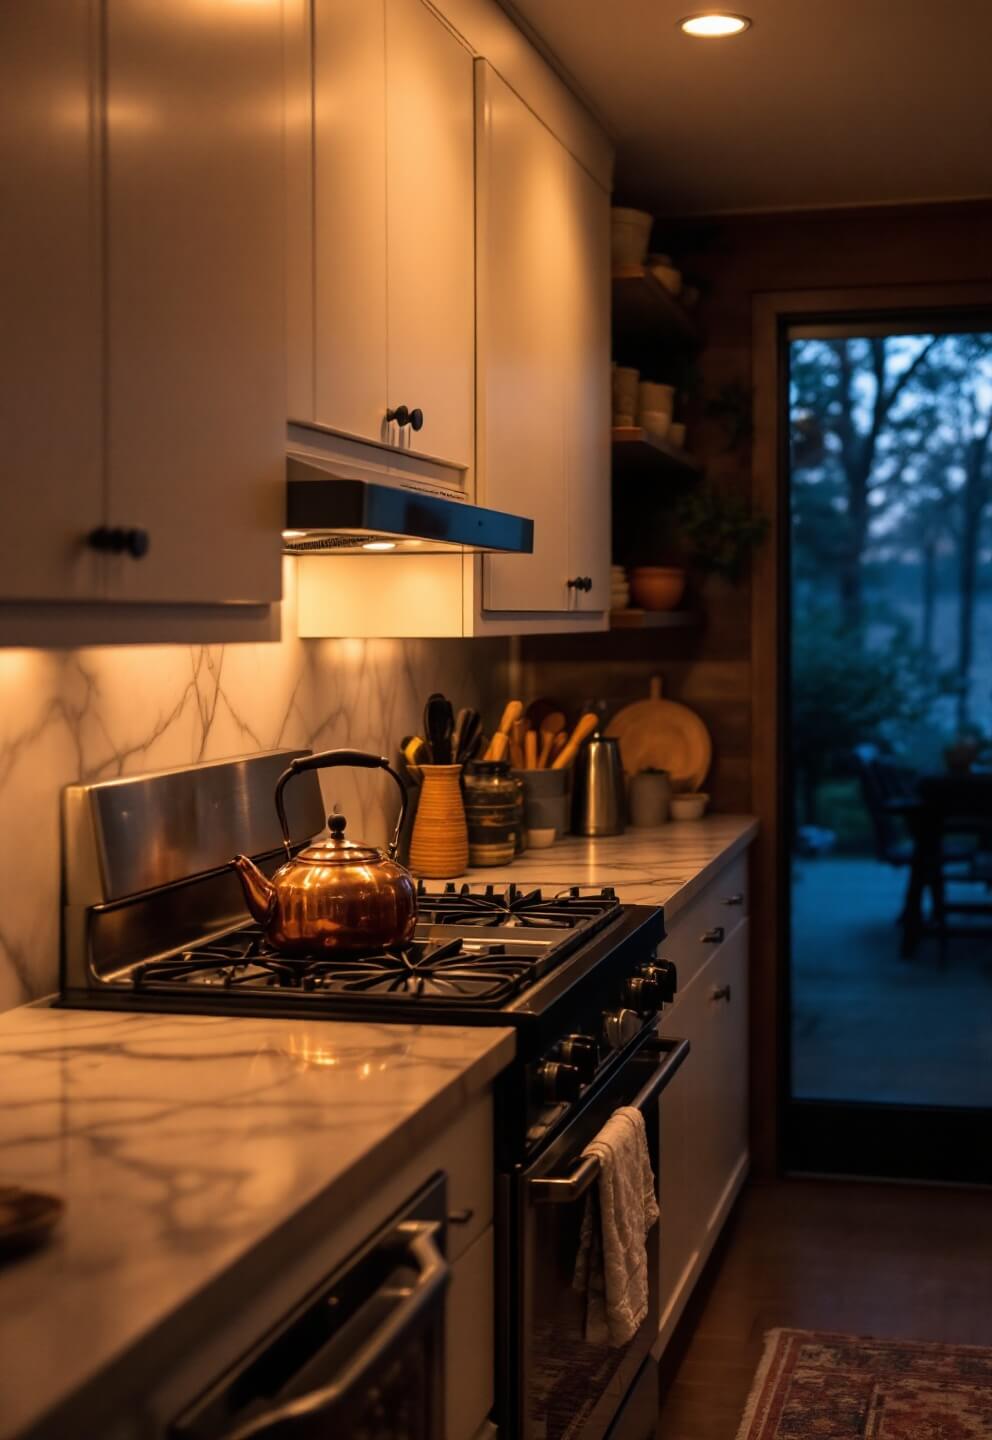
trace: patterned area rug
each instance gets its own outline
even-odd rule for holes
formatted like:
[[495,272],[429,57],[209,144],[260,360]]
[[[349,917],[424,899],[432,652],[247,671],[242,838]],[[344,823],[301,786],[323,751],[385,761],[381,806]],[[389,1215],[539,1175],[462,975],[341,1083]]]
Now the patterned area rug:
[[781,1329],[770,1331],[736,1440],[989,1440],[992,1435],[992,1348],[886,1341],[842,1335]]

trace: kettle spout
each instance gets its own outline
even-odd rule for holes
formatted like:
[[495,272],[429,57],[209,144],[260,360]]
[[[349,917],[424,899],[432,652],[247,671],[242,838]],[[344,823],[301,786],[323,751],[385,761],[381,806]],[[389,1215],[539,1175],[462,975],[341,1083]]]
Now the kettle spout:
[[234,857],[232,864],[239,877],[245,897],[248,909],[254,920],[263,927],[268,924],[276,903],[276,888],[250,859],[244,855],[239,854]]

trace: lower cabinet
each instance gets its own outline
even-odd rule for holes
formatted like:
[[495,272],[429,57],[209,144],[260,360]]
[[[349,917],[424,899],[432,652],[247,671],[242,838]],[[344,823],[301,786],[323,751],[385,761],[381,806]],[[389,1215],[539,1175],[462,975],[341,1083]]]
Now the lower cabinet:
[[742,919],[693,976],[661,1023],[662,1035],[689,1038],[692,1053],[662,1098],[660,1143],[661,1195],[661,1311],[659,1349],[667,1342],[716,1239],[747,1171],[748,1153],[748,919]]
[[494,1283],[494,1231],[491,1225],[453,1264],[447,1299],[445,1359],[446,1389],[445,1440],[472,1440],[486,1420],[494,1401],[495,1308]]

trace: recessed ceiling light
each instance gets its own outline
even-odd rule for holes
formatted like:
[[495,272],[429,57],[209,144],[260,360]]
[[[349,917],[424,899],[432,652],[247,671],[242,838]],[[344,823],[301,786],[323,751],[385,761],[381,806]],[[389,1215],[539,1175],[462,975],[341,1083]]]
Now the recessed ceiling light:
[[703,12],[686,17],[679,21],[679,26],[686,34],[696,38],[724,38],[742,33],[751,26],[751,20],[746,16],[725,12]]
[[372,541],[363,543],[362,548],[367,551],[378,552],[390,551],[396,549],[396,542],[388,541]]

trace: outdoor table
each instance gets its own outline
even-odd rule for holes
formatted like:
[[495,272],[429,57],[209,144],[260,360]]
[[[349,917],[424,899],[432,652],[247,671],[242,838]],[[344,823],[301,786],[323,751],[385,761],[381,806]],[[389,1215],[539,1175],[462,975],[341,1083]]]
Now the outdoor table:
[[[946,959],[945,942],[955,932],[947,921],[950,914],[990,917],[989,928],[969,924],[967,934],[992,933],[992,892],[986,902],[949,900],[945,884],[945,840],[948,835],[972,835],[976,843],[975,857],[986,852],[992,859],[992,773],[984,770],[976,773],[948,773],[925,776],[919,782],[918,800],[903,809],[913,840],[913,855],[903,923],[903,956],[913,954],[925,932],[938,934],[941,964]],[[931,891],[933,912],[929,923],[923,915],[923,896],[926,889]],[[983,879],[983,875],[976,873],[963,878]]]

